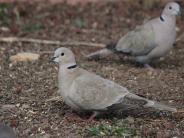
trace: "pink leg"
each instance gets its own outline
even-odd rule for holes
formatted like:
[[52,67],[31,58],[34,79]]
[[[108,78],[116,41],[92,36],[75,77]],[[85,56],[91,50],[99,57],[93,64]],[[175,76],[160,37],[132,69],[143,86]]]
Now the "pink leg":
[[90,122],[94,120],[94,119],[98,114],[98,112],[93,112],[93,114],[88,118],[90,119],[86,119],[88,120],[82,118],[75,113],[71,112],[73,113],[68,113],[65,118],[68,122],[79,122],[77,123],[82,122]]
[[89,117],[88,122],[92,122],[90,121],[94,120],[94,118],[100,113],[96,112],[92,112],[94,113]]
[[150,69],[150,70],[154,70],[155,69],[148,64],[144,64],[144,67]]

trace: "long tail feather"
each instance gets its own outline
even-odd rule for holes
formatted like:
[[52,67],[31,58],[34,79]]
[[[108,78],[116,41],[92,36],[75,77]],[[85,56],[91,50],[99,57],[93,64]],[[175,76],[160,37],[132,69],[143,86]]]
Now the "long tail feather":
[[144,106],[146,107],[150,107],[160,110],[173,112],[177,112],[177,109],[173,107],[171,107],[167,105],[165,105],[161,103],[154,101],[148,100],[148,103]]
[[95,60],[99,59],[104,58],[112,54],[116,51],[115,46],[116,48],[116,43],[109,43],[106,47],[106,48],[99,50],[86,56],[88,59],[95,59]]
[[110,50],[106,48],[105,48],[103,49],[102,49],[93,53],[90,54],[86,56],[87,58],[92,60],[92,59],[96,60],[99,59],[104,58],[114,53]]
[[171,107],[167,105],[165,105],[161,103],[155,101],[149,100],[145,98],[138,96],[134,94],[127,94],[125,97],[125,99],[127,99],[133,103],[137,104],[137,105],[145,107],[149,107],[159,110],[174,112],[177,112],[177,109],[173,107]]

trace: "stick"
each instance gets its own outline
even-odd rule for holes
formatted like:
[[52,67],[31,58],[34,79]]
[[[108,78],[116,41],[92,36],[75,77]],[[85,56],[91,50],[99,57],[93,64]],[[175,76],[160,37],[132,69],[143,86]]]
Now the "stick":
[[97,47],[103,48],[107,45],[99,43],[85,42],[79,42],[75,41],[67,42],[56,41],[48,40],[35,39],[31,38],[26,38],[10,37],[0,37],[0,42],[12,43],[15,42],[30,43],[44,44],[49,45],[53,45],[68,46],[82,46]]
[[61,101],[62,102],[63,101],[61,96],[55,96],[57,97],[53,97],[51,98],[46,100],[46,102]]

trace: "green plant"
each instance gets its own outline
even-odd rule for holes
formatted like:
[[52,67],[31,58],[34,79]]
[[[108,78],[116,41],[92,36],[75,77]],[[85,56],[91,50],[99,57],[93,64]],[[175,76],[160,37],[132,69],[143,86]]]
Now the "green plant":
[[106,124],[101,124],[101,125],[89,128],[88,131],[88,135],[91,136],[101,136],[99,137],[106,136],[114,136],[123,137],[121,136],[125,137],[132,136],[136,135],[136,130],[132,128],[127,127],[123,125],[123,126],[110,125]]

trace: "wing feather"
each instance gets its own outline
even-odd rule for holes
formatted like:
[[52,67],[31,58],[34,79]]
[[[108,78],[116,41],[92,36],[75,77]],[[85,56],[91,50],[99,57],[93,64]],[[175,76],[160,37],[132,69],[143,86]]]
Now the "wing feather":
[[155,38],[155,34],[153,28],[154,27],[150,24],[146,24],[141,26],[136,27],[136,29],[132,31],[131,31],[125,35],[125,36],[120,39],[116,47],[116,50],[119,51],[126,53],[128,53],[134,56],[147,55],[152,49],[156,47]]

